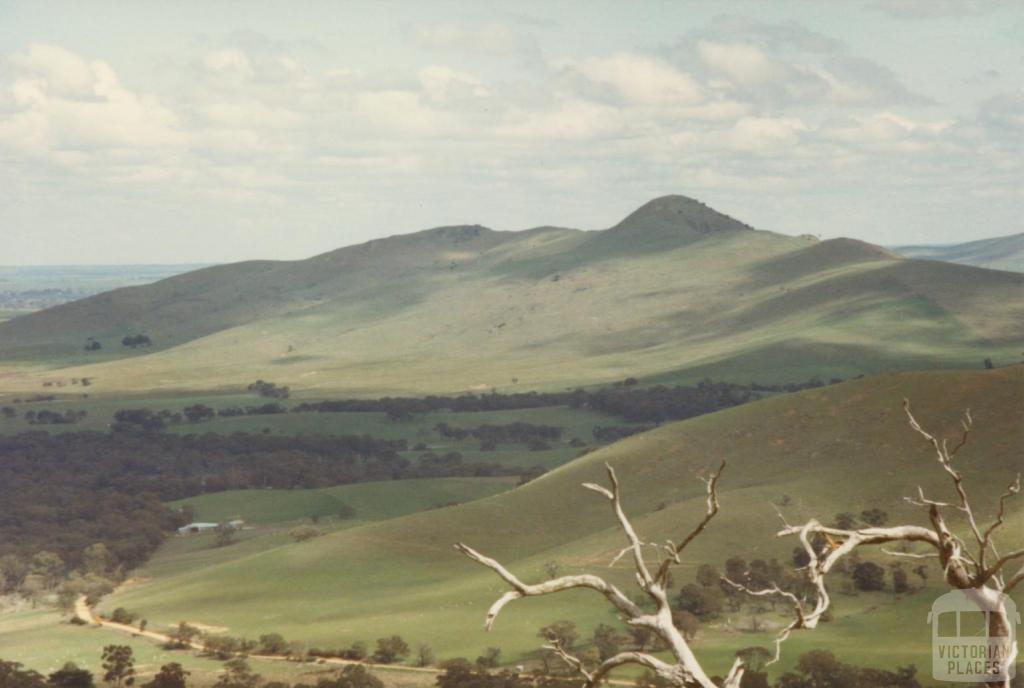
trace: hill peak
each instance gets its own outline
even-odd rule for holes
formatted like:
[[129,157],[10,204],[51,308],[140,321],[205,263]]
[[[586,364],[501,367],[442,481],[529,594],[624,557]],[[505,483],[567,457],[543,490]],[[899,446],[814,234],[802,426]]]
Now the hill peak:
[[753,231],[752,227],[718,211],[698,200],[682,195],[667,195],[648,201],[608,231],[618,234],[631,233],[658,238],[679,238],[694,240],[710,235],[726,232],[745,231]]

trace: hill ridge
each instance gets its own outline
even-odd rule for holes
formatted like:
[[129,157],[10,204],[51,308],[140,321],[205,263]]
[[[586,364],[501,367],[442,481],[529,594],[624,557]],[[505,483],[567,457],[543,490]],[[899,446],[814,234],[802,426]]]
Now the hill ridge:
[[[901,258],[886,249],[854,239],[817,240],[756,230],[689,197],[669,196],[649,201],[607,231],[542,227],[516,232],[495,231],[482,225],[453,225],[377,239],[298,261],[254,261],[207,268],[143,286],[119,290],[0,323],[0,391],[30,391],[87,376],[95,382],[94,394],[119,390],[242,388],[257,377],[310,390],[345,390],[345,394],[432,393],[524,386],[535,388],[609,382],[631,376],[726,376],[731,380],[793,382],[813,376],[842,377],[885,370],[1017,361],[1024,342],[1024,275]],[[138,333],[151,337],[152,348],[128,349],[119,345],[124,336]],[[90,337],[102,344],[101,351],[82,351]]]

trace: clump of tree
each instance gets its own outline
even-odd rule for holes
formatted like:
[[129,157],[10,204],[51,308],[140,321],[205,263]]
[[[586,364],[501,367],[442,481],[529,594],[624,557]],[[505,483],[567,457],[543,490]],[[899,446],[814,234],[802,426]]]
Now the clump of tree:
[[[775,684],[779,688],[832,688],[841,686],[843,688],[921,688],[916,678],[917,669],[912,665],[898,668],[894,671],[870,668],[862,668],[840,662],[830,650],[812,650],[800,655],[793,671],[784,673]],[[766,679],[761,685],[768,686]]]
[[131,625],[138,618],[137,614],[128,610],[123,607],[118,607],[111,613],[110,620],[114,622],[125,625]]
[[92,673],[87,670],[79,668],[74,662],[66,662],[61,669],[50,674],[47,678],[47,685],[51,688],[93,688],[94,684],[94,679]]
[[34,670],[24,668],[24,665],[19,662],[7,661],[0,659],[0,686],[7,688],[46,688],[47,684],[45,677]]
[[45,409],[37,410],[29,410],[24,413],[24,420],[30,425],[68,425],[77,423],[87,417],[87,410],[82,410],[68,409],[62,412]]
[[[384,683],[364,666],[351,665],[345,667],[339,672],[332,676],[321,676],[315,688],[384,688]],[[300,683],[295,685],[294,688],[313,688],[315,687]]]
[[394,635],[387,637],[378,639],[375,650],[372,656],[373,661],[382,664],[390,664],[400,661],[409,654],[410,649],[407,643],[398,635]]
[[528,445],[532,443],[558,441],[561,437],[563,431],[562,427],[536,424],[525,422],[516,422],[505,424],[483,424],[473,428],[462,428],[453,426],[445,422],[440,422],[435,425],[435,430],[442,437],[446,439],[463,440],[469,437],[474,438],[489,446],[494,447],[498,445],[511,443]]
[[238,529],[232,522],[223,522],[218,524],[214,529],[214,547],[223,547],[231,545],[238,541],[237,533]]
[[176,414],[165,409],[157,412],[144,408],[137,409],[119,409],[114,412],[114,422],[111,427],[112,432],[127,433],[153,433],[162,431],[169,425],[181,422],[181,414]]
[[118,688],[133,685],[135,681],[134,658],[132,648],[126,645],[108,645],[103,648],[101,659],[104,672],[103,678],[105,682]]
[[186,688],[188,681],[188,677],[191,672],[184,670],[181,664],[173,662],[161,666],[160,669],[149,682],[141,684],[141,688]]
[[127,335],[121,340],[122,346],[133,349],[141,347],[149,347],[152,343],[151,338],[144,334],[138,334],[134,335]]
[[98,351],[102,349],[102,343],[92,337],[88,337],[86,343],[83,348],[85,351],[90,352]]
[[182,414],[189,423],[197,423],[212,419],[216,416],[216,411],[212,408],[203,404],[197,403],[184,408]]
[[281,634],[277,633],[268,633],[260,636],[258,641],[257,650],[258,654],[271,655],[283,655],[288,651],[289,644]]
[[247,386],[247,391],[258,394],[259,396],[277,399],[287,399],[290,395],[290,389],[286,386],[279,386],[272,382],[268,382],[261,379]]
[[172,628],[168,632],[168,641],[164,644],[164,648],[170,650],[181,650],[190,648],[195,639],[201,635],[201,631],[197,628],[182,620],[178,625]]
[[253,671],[248,663],[244,658],[236,657],[225,662],[223,671],[214,685],[217,688],[256,688],[263,680],[261,676]]

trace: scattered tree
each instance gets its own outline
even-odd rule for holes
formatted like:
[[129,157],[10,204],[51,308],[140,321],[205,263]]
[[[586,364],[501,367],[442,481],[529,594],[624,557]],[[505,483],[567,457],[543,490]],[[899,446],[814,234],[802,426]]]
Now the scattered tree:
[[135,681],[134,659],[131,647],[124,645],[108,645],[103,648],[101,660],[104,673],[103,680],[119,688],[123,686],[131,686]]
[[215,542],[215,547],[221,547],[227,546],[237,542],[237,529],[230,523],[224,522],[219,524],[214,528]]
[[28,669],[24,669],[22,663],[0,660],[0,687],[5,688],[46,688],[46,681],[44,677],[36,671]]
[[888,514],[887,512],[876,507],[861,512],[861,521],[871,526],[883,526],[888,519]]
[[137,617],[137,615],[127,610],[123,607],[117,607],[111,614],[111,621],[121,624],[128,625],[133,623]]
[[488,669],[496,668],[499,664],[501,652],[500,648],[494,647],[488,647],[485,650],[483,655],[477,657],[476,662],[477,666]]
[[224,671],[218,678],[217,682],[214,684],[216,688],[256,688],[262,680],[262,677],[252,671],[247,661],[242,658],[235,658],[224,662]]
[[123,346],[133,349],[140,347],[149,347],[152,343],[150,338],[142,333],[137,335],[126,335],[121,342]]
[[265,634],[260,636],[258,642],[258,653],[266,655],[282,655],[286,653],[288,649],[288,643],[282,635],[278,633]]
[[436,659],[433,649],[429,644],[421,643],[417,649],[417,659],[416,664],[420,667],[427,667],[432,665],[435,663]]
[[177,626],[172,628],[168,633],[169,639],[165,646],[166,649],[186,649],[190,647],[192,642],[200,633],[199,629],[194,627],[182,620]]
[[[384,688],[384,683],[364,666],[356,665],[351,665],[343,668],[334,679],[322,678],[318,681],[317,688]],[[297,685],[296,688],[306,688]],[[270,688],[269,684],[264,688]]]
[[390,664],[400,660],[409,654],[410,649],[407,643],[398,635],[391,635],[393,636],[378,639],[375,651],[373,655],[373,661],[384,664]]
[[141,685],[141,688],[186,688],[187,682],[187,678],[191,673],[184,670],[182,666],[178,663],[169,663],[161,666],[159,672],[155,674],[152,680]]
[[93,675],[88,671],[80,668],[72,662],[68,662],[59,670],[48,675],[48,684],[53,688],[93,688],[94,684]]
[[361,641],[356,641],[347,649],[342,652],[342,658],[352,660],[361,661],[367,658],[368,654],[368,649],[366,644]]
[[604,661],[619,652],[620,642],[617,634],[614,628],[607,624],[601,623],[595,629],[593,633],[593,643],[597,650],[600,661]]

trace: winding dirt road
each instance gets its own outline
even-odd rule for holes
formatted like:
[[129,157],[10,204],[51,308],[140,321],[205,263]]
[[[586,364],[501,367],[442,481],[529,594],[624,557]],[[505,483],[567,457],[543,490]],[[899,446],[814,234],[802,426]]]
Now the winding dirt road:
[[[87,602],[86,596],[80,596],[75,602],[75,617],[86,624],[93,627],[100,627],[129,634],[135,637],[143,637],[163,643],[169,642],[173,639],[169,635],[150,630],[140,630],[138,627],[119,623],[97,616]],[[317,664],[350,665],[357,664],[370,668],[437,674],[444,670],[431,667],[413,667],[404,665],[372,663],[338,658],[316,658],[311,661]],[[279,661],[296,661],[284,655],[249,653],[247,657],[258,660]],[[205,650],[205,646],[198,642],[189,642],[189,648],[200,651]]]
[[[80,596],[75,602],[75,617],[89,626],[102,628],[129,634],[135,637],[144,637],[162,643],[166,643],[172,640],[169,635],[149,630],[141,630],[137,627],[114,622],[97,616],[87,602],[86,596]],[[315,658],[312,662],[318,665],[351,665],[356,664],[375,669],[436,674],[442,673],[443,669],[432,667],[414,667],[405,665],[372,663],[338,658]],[[296,661],[285,655],[278,655],[250,653],[248,657],[256,660],[279,661]],[[607,684],[621,686],[635,686],[635,681],[613,679],[606,681]],[[190,642],[189,647],[194,650],[201,651],[205,650],[205,646],[197,642]]]

